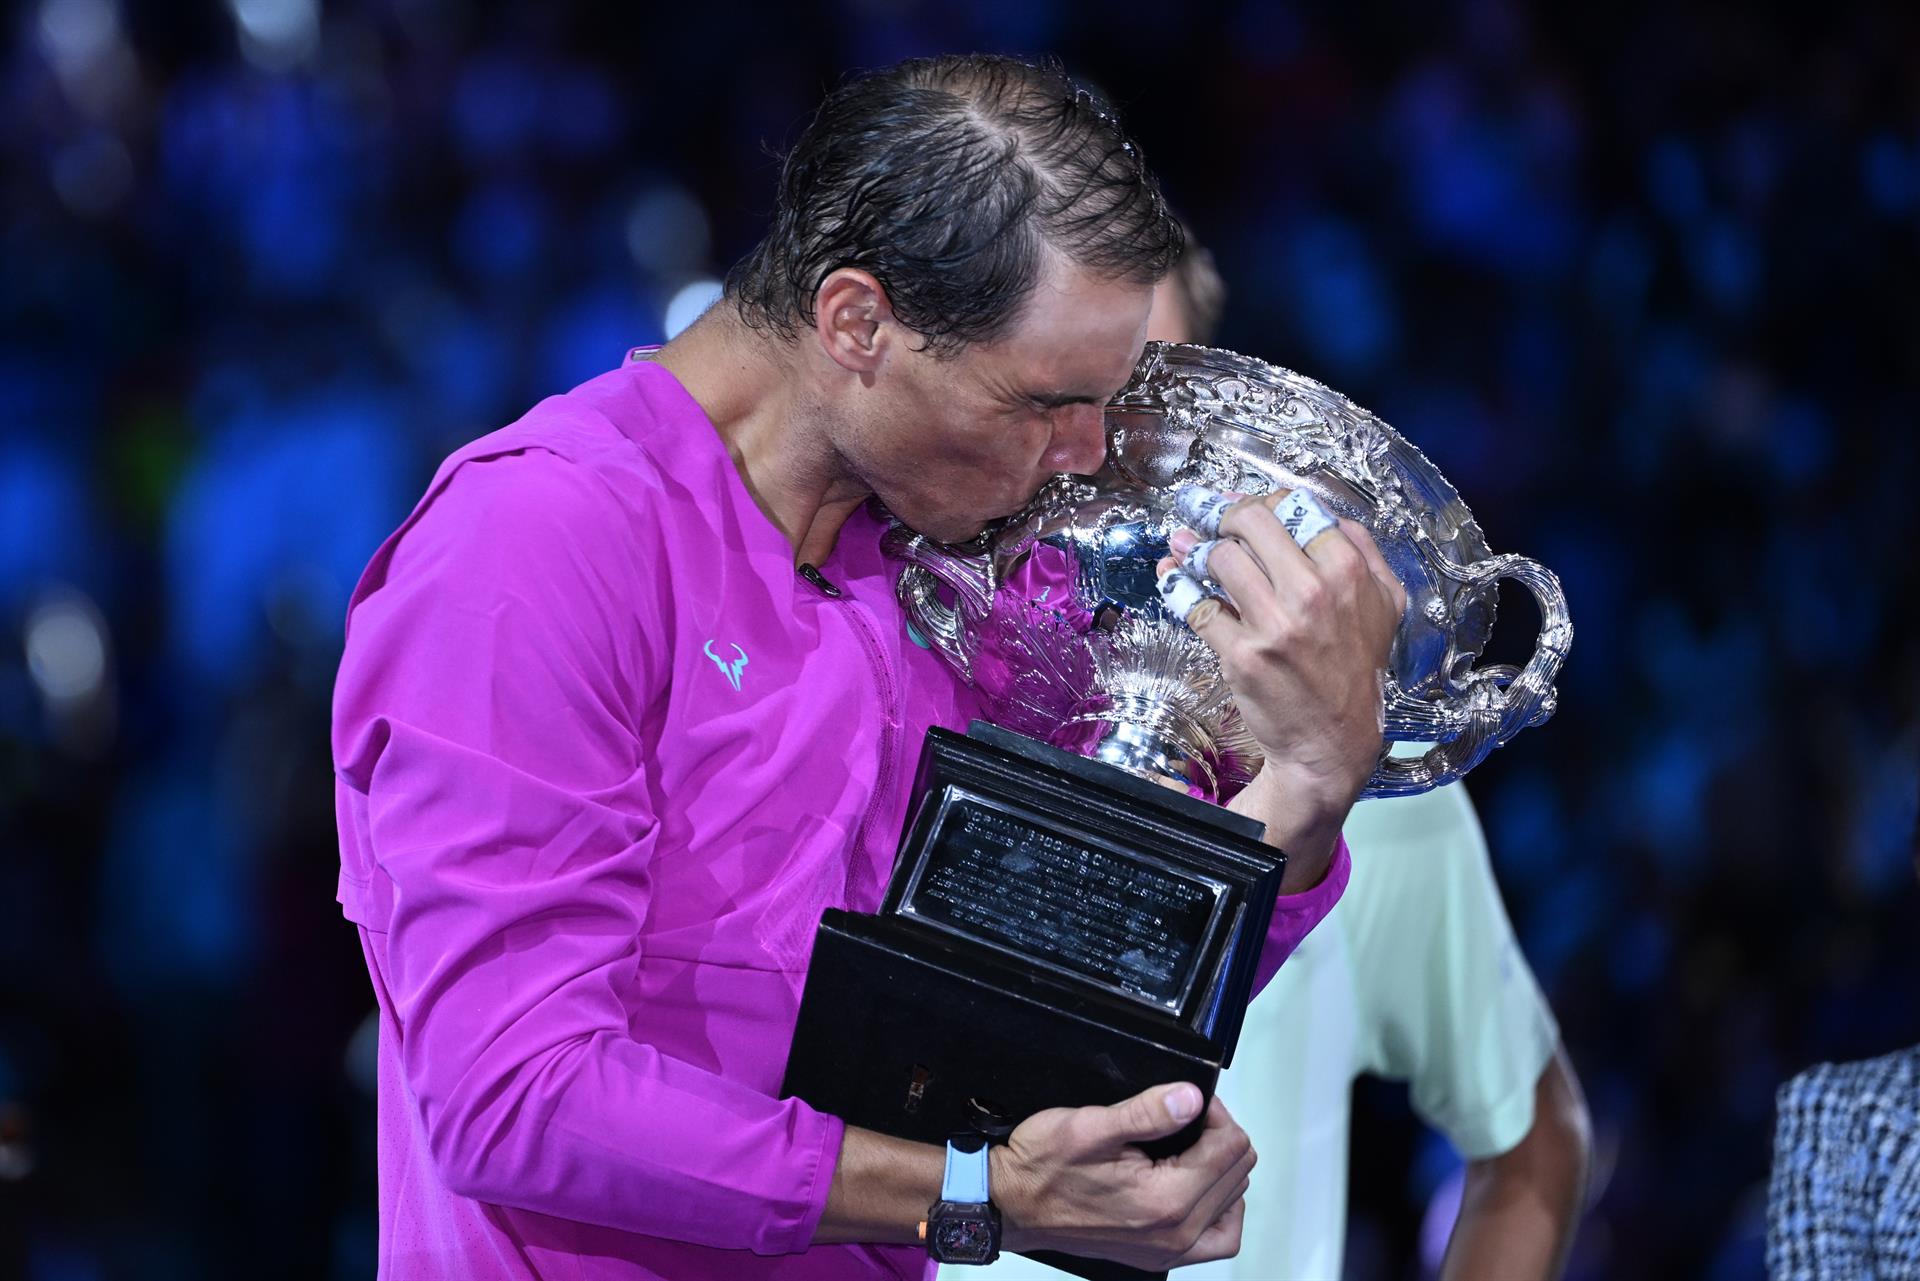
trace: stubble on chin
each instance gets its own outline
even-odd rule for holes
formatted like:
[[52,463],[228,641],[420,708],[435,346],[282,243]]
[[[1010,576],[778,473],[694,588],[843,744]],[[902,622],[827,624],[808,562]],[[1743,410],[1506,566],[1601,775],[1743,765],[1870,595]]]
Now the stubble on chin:
[[931,517],[920,522],[904,517],[900,519],[917,533],[933,542],[949,546],[960,546],[976,540],[992,523],[975,517],[965,517],[948,515]]

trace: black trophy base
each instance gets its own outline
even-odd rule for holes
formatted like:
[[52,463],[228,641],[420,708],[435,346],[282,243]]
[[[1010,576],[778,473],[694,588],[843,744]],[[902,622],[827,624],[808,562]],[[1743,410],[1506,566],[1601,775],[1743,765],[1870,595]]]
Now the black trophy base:
[[[828,909],[821,920],[786,1076],[807,1102],[856,1126],[939,1145],[968,1124],[970,1098],[1017,1120],[1049,1108],[1113,1104],[1160,1084],[1191,1080],[1210,1098],[1220,1070],[1200,1044],[1176,1045],[1112,1025],[1109,1012],[1035,979],[1023,984],[1015,973],[987,979],[964,968],[965,957],[941,955],[885,918]],[[1197,1140],[1204,1123],[1199,1118],[1177,1134],[1140,1146],[1152,1157],[1174,1156]],[[847,998],[863,988],[885,992],[890,999],[867,1001]]]
[[[1042,980],[991,982],[964,971],[969,957],[937,954],[919,937],[887,918],[827,910],[819,927],[783,1092],[861,1128],[938,1145],[967,1124],[969,1097],[1021,1120],[1048,1108],[1113,1104],[1160,1084],[1191,1080],[1211,1100],[1220,1070],[1202,1044],[1171,1045],[1112,1026],[1110,1011],[1091,1001],[1076,1010],[1074,997]],[[1036,1251],[1035,1259],[1092,1281],[1135,1281],[1167,1275],[1102,1260]],[[1175,1135],[1140,1146],[1154,1157],[1173,1155],[1196,1141],[1204,1125],[1203,1116]],[[859,992],[885,993],[889,999],[861,999]]]
[[[915,805],[882,909],[872,916],[828,909],[818,928],[782,1091],[861,1128],[936,1145],[969,1126],[977,1104],[1016,1123],[1041,1110],[1115,1104],[1158,1085],[1192,1081],[1209,1100],[1235,1046],[1286,858],[1263,842],[1259,823],[1017,735],[976,724],[967,736],[930,730],[915,781]],[[1096,1281],[1162,1276],[1103,1260],[1037,1253],[1042,1262]],[[1204,1113],[1180,1132],[1140,1147],[1156,1159],[1186,1150],[1204,1129]]]

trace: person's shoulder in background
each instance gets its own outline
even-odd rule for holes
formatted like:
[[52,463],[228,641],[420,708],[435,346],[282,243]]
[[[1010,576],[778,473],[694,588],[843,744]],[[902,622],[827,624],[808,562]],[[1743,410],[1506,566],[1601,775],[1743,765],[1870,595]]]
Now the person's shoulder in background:
[[1794,1077],[1780,1088],[1769,1211],[1768,1272],[1778,1281],[1865,1275],[1881,1278],[1920,1278],[1920,1045],[1869,1060],[1820,1064]]
[[1492,870],[1477,812],[1463,784],[1456,783],[1416,795],[1365,800],[1354,807],[1343,830],[1356,861],[1347,904],[1340,909],[1348,930],[1361,934],[1378,930],[1402,931],[1411,925],[1426,934],[1446,923],[1435,910],[1441,904],[1430,896],[1442,893],[1447,883],[1492,882]]
[[1414,1110],[1472,1160],[1507,1151],[1525,1137],[1533,1121],[1535,1088],[1559,1041],[1558,1025],[1515,939],[1476,812],[1463,786],[1454,784],[1421,795],[1369,801],[1355,807],[1346,828],[1355,870],[1343,911],[1358,1010],[1359,1058],[1366,1072],[1409,1083]]

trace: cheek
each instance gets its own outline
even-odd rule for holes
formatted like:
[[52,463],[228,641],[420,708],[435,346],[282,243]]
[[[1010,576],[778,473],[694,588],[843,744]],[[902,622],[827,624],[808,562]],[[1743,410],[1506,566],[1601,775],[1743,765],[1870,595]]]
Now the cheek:
[[1037,466],[1047,449],[1054,433],[1053,423],[1046,414],[1025,413],[1005,419],[998,423],[987,449],[1000,471],[1021,473],[1023,479]]
[[978,484],[1029,471],[1043,450],[1049,434],[1046,424],[1026,416],[1013,416],[1001,412],[950,421],[942,435],[944,445],[933,465],[948,473],[963,472]]
[[929,508],[971,510],[984,505],[997,508],[1015,505],[1029,494],[1053,433],[1048,417],[1031,411],[1011,412],[1002,404],[957,404],[952,398],[936,404],[919,398],[903,421],[894,423],[889,471],[901,494],[913,494]]

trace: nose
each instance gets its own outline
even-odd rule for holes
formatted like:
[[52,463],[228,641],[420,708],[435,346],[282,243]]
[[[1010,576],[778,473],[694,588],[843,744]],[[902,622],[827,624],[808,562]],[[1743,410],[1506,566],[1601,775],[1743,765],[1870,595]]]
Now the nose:
[[1044,461],[1049,471],[1085,474],[1097,472],[1105,461],[1106,447],[1103,407],[1098,405],[1069,405],[1061,408],[1055,415],[1053,434]]

